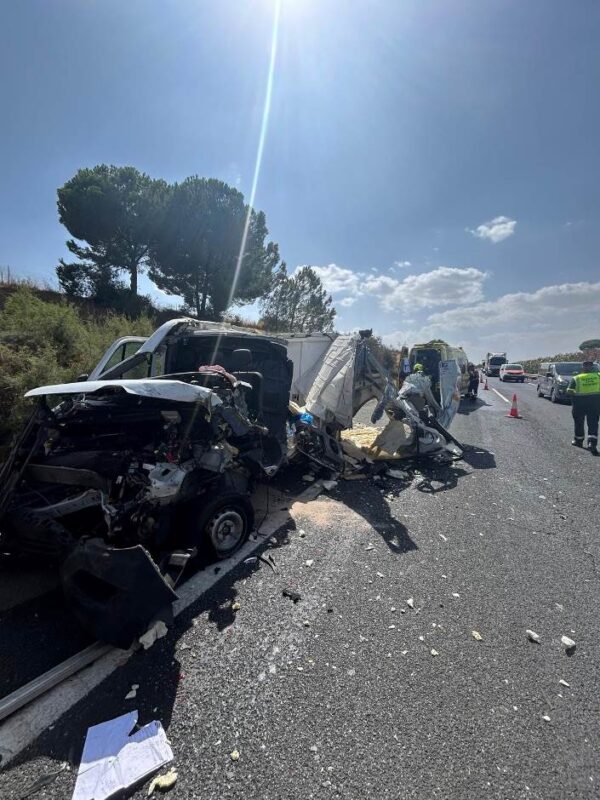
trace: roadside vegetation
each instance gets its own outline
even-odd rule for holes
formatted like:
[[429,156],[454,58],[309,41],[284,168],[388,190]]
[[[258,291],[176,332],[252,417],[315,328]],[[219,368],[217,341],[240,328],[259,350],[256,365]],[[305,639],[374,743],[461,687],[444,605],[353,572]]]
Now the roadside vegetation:
[[581,343],[578,350],[574,352],[557,354],[550,356],[546,356],[522,361],[523,369],[528,373],[537,373],[539,369],[540,364],[544,363],[561,362],[579,362],[586,358],[595,361],[600,361],[600,339],[589,339]]
[[0,444],[6,444],[12,434],[19,429],[32,407],[32,402],[22,397],[26,391],[36,386],[74,380],[80,374],[89,371],[114,339],[127,334],[147,335],[155,328],[154,322],[149,316],[140,315],[134,319],[110,311],[94,314],[86,314],[66,300],[51,302],[39,299],[32,288],[21,286],[9,295],[0,314]]

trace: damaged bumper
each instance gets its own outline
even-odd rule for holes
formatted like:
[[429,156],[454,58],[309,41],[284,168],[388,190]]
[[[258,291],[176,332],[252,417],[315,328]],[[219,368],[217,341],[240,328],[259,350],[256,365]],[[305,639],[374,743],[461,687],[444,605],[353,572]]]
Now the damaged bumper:
[[61,573],[64,592],[72,610],[83,626],[101,641],[126,649],[131,646],[132,642],[147,630],[151,622],[161,618],[167,625],[173,619],[171,606],[177,596],[162,574],[146,549],[140,545],[127,548],[108,547],[101,539],[92,539],[79,542],[63,563]]

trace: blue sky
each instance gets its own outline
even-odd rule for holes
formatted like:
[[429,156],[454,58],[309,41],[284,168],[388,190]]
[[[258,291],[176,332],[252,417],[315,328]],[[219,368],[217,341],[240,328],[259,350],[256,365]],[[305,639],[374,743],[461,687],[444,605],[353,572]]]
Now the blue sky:
[[[393,345],[438,336],[463,345],[474,360],[489,350],[507,350],[512,359],[575,349],[582,338],[600,336],[600,98],[600,4],[595,0],[368,0],[282,0],[271,106],[255,205],[265,211],[270,231],[290,269],[312,263],[334,293],[341,331],[371,326]],[[100,163],[131,164],[156,177],[175,181],[192,174],[223,178],[250,195],[265,98],[276,0],[22,0],[0,3],[0,265],[9,265],[16,274],[51,280],[66,237],[56,215],[56,188],[82,167]]]

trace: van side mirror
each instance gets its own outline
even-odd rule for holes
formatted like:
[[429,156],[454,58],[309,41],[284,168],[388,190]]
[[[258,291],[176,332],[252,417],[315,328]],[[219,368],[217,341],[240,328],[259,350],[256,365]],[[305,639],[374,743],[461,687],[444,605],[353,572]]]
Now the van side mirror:
[[549,378],[553,376],[553,373],[551,372],[547,372],[545,376]]
[[75,382],[84,382],[88,380],[89,374],[87,373],[82,373],[77,377]]

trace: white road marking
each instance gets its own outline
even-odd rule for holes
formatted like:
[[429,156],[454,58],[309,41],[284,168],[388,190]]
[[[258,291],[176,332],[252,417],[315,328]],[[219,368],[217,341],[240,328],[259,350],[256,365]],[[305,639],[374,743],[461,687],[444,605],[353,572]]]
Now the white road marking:
[[501,399],[510,404],[511,400],[506,397],[501,393],[494,388],[495,387],[490,387]]
[[[11,716],[0,727],[0,751],[3,767],[39,736],[45,730],[54,723],[94,689],[117,668],[124,665],[133,654],[133,650],[125,651],[114,649],[94,663]],[[263,544],[267,538],[273,534],[290,519],[289,511],[280,509],[273,512],[260,527],[260,532],[255,540],[250,540],[231,558],[218,562],[219,571],[215,575],[215,563],[197,573],[178,589],[178,599],[174,605],[174,615],[177,616],[229,573]],[[288,502],[308,502],[316,498],[323,489],[318,481],[296,497],[289,495]]]

